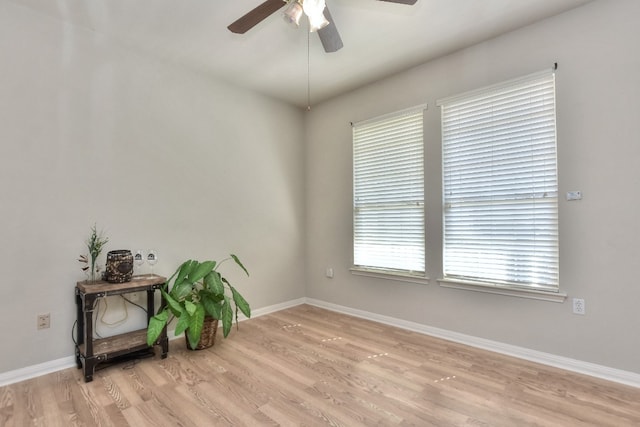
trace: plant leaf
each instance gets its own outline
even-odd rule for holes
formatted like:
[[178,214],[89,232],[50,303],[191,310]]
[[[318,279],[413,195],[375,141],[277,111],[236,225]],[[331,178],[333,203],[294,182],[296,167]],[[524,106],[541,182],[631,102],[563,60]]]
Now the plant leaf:
[[181,305],[163,289],[161,289],[161,292],[163,297],[167,303],[172,312],[175,316],[180,316],[181,312],[183,309]]
[[165,283],[163,286],[168,287],[168,285],[172,280],[179,272],[181,267],[179,267],[169,278]]
[[147,345],[152,346],[157,340],[167,323],[169,314],[166,308],[154,316],[150,318],[147,330]]
[[[251,312],[250,307],[248,303],[240,293],[232,286],[230,286],[232,293],[233,299],[236,305],[237,309],[239,309],[247,318],[251,318]],[[237,320],[237,314],[236,316],[236,322]]]
[[184,332],[189,326],[190,325],[191,317],[186,311],[187,310],[183,310],[181,314],[178,318],[178,321],[176,325],[175,332],[175,336],[177,336]]
[[186,300],[184,302],[185,309],[187,313],[191,316],[193,316],[194,315],[196,311],[198,306],[190,301]]
[[194,283],[202,279],[214,269],[216,265],[216,261],[205,261],[205,262],[198,264],[189,275],[188,278],[191,283]]
[[220,319],[222,314],[221,307],[220,303],[213,298],[209,293],[203,293],[202,300],[203,305],[207,314],[215,318],[216,319]]
[[222,314],[221,318],[223,325],[223,333],[225,338],[227,337],[231,329],[232,324],[233,320],[233,312],[229,298],[225,296],[223,305],[222,306]]
[[187,335],[191,348],[195,349],[199,342],[203,326],[205,314],[204,311],[204,307],[201,305],[197,305],[194,315],[191,318],[190,324],[187,330]]
[[222,281],[221,276],[217,271],[211,271],[204,279],[206,287],[215,294],[222,295],[224,294],[224,286]]
[[181,301],[185,299],[191,292],[192,288],[192,284],[187,281],[183,281],[179,282],[176,282],[172,288],[170,295],[174,297],[177,301]]
[[249,272],[248,271],[237,256],[233,254],[230,254],[230,255],[236,263],[238,265],[243,269],[247,276],[249,276]]
[[178,273],[176,278],[175,283],[182,283],[184,280],[198,264],[197,261],[193,260],[188,260],[183,263],[176,272]]
[[186,332],[187,338],[189,342],[191,349],[195,350],[198,344],[200,339],[200,335],[194,333],[190,328],[186,330]]

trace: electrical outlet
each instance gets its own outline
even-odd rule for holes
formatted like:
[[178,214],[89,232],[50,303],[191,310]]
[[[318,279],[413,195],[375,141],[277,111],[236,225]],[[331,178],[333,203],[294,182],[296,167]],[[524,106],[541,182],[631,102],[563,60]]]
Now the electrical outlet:
[[51,328],[50,327],[50,313],[45,313],[47,314],[39,314],[37,317],[37,328],[38,330]]
[[574,314],[585,315],[586,311],[585,307],[585,303],[584,299],[578,298],[573,298],[573,312]]

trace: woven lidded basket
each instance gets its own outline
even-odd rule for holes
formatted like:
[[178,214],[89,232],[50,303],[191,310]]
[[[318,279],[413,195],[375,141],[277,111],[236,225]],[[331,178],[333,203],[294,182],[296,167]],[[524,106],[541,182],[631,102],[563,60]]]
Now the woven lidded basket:
[[[218,319],[211,317],[205,317],[203,327],[201,334],[200,340],[198,344],[194,350],[200,350],[208,348],[213,346],[215,341],[216,334],[218,327]],[[192,349],[189,343],[187,335],[185,333],[185,339],[186,345],[188,349]]]
[[108,252],[104,277],[107,282],[114,283],[122,283],[130,281],[133,273],[133,257],[130,250],[115,250]]

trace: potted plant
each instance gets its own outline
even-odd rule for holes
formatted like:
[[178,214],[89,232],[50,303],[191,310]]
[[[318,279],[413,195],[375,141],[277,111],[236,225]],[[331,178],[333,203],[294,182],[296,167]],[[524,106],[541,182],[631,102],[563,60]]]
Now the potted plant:
[[95,224],[91,229],[91,233],[86,242],[86,245],[90,255],[80,255],[78,261],[83,265],[82,269],[88,276],[90,281],[94,282],[98,279],[100,267],[96,265],[96,261],[109,239],[103,235],[103,232],[97,232],[97,227]]
[[236,324],[238,319],[238,310],[242,312],[246,317],[250,317],[250,306],[244,298],[217,269],[225,261],[232,260],[249,276],[248,271],[235,254],[229,257],[218,263],[214,261],[199,262],[195,260],[185,261],[169,279],[161,289],[162,296],[165,302],[157,314],[150,319],[147,331],[147,344],[151,346],[155,343],[164,328],[173,316],[178,319],[175,330],[176,337],[185,331],[189,346],[193,349],[197,348],[206,317],[220,320],[223,325],[223,333],[226,338],[231,329],[235,312]]

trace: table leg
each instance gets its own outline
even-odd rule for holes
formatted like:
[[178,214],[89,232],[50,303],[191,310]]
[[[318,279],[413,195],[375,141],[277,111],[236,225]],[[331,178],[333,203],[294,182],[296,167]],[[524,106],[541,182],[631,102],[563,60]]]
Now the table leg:
[[84,326],[85,333],[84,336],[85,351],[84,364],[84,370],[85,382],[90,382],[92,381],[95,368],[99,361],[94,357],[93,348],[93,314],[95,302],[99,296],[97,295],[86,295],[83,302]]
[[83,306],[83,302],[81,297],[76,287],[76,298],[75,296],[77,313],[76,338],[76,342],[75,351],[77,368],[80,369],[83,367],[82,363],[79,346],[84,343],[84,327]]

